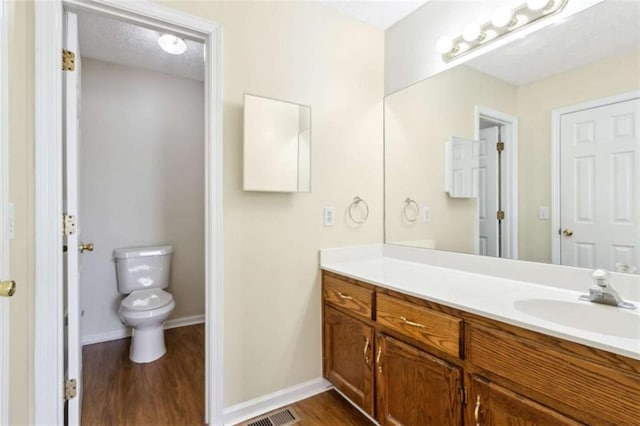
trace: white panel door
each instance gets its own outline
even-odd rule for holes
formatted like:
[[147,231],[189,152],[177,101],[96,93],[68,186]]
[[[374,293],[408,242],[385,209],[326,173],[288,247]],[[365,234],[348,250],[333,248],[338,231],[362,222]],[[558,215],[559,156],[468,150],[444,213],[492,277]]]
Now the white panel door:
[[488,256],[498,257],[498,223],[496,215],[498,208],[497,192],[498,190],[498,172],[496,144],[498,141],[498,126],[479,130],[480,140],[474,144],[474,157],[477,157],[478,165],[477,171],[475,174],[478,202],[479,250],[478,254]]
[[611,270],[619,270],[640,265],[640,253],[639,249],[640,229],[638,222],[640,211],[640,186],[638,182],[640,135],[640,98],[562,115],[560,121],[561,153],[561,264],[590,268],[605,268]]
[[66,410],[67,425],[79,425],[81,418],[82,388],[82,361],[81,328],[81,313],[79,279],[79,236],[80,228],[78,206],[78,160],[79,116],[80,56],[78,47],[77,16],[72,13],[65,13],[65,20],[66,35],[64,41],[64,48],[75,53],[75,71],[63,71],[64,121],[63,129],[64,133],[63,145],[64,149],[64,181],[63,186],[65,201],[64,206],[66,214],[74,217],[76,221],[76,231],[66,236],[65,241],[67,248],[64,259],[66,297],[65,302],[66,325],[65,330],[65,379],[75,379],[77,384],[77,396],[68,400]]

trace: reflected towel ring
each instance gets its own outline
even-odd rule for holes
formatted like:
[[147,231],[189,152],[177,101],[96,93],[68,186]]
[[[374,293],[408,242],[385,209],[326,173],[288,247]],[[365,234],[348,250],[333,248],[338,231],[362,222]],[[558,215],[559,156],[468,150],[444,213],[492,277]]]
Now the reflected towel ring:
[[[402,213],[404,217],[408,222],[412,222],[412,223],[416,221],[419,215],[419,206],[417,202],[408,197],[407,197],[404,204],[403,208]],[[411,206],[414,206],[416,212],[415,213],[411,218],[407,213]]]
[[[348,213],[349,217],[354,223],[359,224],[363,224],[367,219],[369,215],[369,207],[366,201],[359,197],[360,196],[355,196],[353,200],[348,209]],[[360,203],[364,204],[366,211],[363,218],[360,221],[353,218],[352,211],[353,208],[358,206]]]

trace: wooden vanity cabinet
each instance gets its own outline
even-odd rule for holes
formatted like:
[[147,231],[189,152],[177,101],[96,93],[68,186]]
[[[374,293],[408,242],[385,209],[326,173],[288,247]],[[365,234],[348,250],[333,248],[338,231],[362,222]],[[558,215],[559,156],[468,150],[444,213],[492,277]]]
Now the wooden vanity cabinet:
[[426,426],[460,425],[487,426],[543,426],[587,424],[592,425],[640,426],[640,361],[480,316],[330,273],[323,272],[324,350],[324,375],[338,389],[383,425]]
[[547,426],[577,426],[582,424],[553,410],[527,398],[517,394],[505,388],[490,382],[478,376],[470,375],[469,380],[469,392],[470,398],[466,412],[465,424],[477,426],[532,426],[536,425]]
[[371,416],[374,416],[373,369],[374,332],[372,327],[333,308],[325,307],[324,322],[324,376],[339,390]]
[[463,409],[460,396],[462,388],[462,373],[461,369],[427,353],[383,334],[377,334],[376,339],[376,366],[377,421],[382,425],[398,425],[410,426],[421,425],[458,426],[462,425]]

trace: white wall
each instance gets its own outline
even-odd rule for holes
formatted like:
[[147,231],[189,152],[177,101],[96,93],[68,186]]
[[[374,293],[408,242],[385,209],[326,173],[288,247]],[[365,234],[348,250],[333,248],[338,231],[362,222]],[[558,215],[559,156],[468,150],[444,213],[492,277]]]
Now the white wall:
[[492,12],[500,6],[522,4],[525,0],[431,0],[410,15],[385,31],[385,94],[390,94],[485,52],[494,49],[527,33],[543,27],[604,0],[588,0],[570,1],[562,12],[552,18],[536,23],[514,35],[504,37],[499,41],[490,44],[486,47],[449,64],[444,63],[436,49],[437,40],[443,36],[454,38],[461,34],[465,26],[472,22],[484,23],[490,20]]
[[119,247],[171,244],[174,248],[169,291],[177,304],[171,319],[204,314],[204,87],[202,82],[90,59],[82,59],[82,76],[79,203],[80,240],[95,243],[95,252],[81,255],[81,284],[83,316],[83,339],[92,339],[100,335],[125,330],[118,317],[118,307],[123,296],[118,293],[112,251]]

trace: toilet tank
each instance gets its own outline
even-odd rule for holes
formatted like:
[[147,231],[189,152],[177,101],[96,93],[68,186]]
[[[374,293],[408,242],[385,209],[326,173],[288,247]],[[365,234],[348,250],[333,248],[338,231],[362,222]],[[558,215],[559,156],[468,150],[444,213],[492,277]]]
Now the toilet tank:
[[118,289],[121,294],[128,294],[136,290],[168,287],[169,281],[171,255],[173,251],[173,247],[169,245],[161,246],[139,247],[129,248],[119,248],[114,250],[113,255],[116,266],[116,274]]

